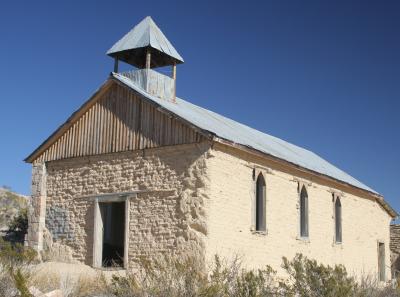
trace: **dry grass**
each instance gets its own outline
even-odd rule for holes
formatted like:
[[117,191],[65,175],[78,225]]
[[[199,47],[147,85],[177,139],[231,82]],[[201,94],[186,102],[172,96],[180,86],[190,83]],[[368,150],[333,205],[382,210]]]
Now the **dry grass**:
[[288,279],[283,280],[278,278],[274,270],[267,266],[263,269],[255,270],[248,270],[244,269],[239,258],[235,258],[231,261],[224,261],[217,257],[211,267],[205,267],[202,262],[192,258],[180,259],[166,257],[157,261],[151,261],[142,260],[138,271],[129,273],[125,276],[116,276],[107,281],[104,275],[100,273],[91,274],[84,270],[81,274],[61,272],[60,266],[53,264],[53,270],[49,269],[37,270],[38,265],[33,265],[32,251],[23,249],[19,246],[15,247],[3,243],[0,247],[0,297],[32,297],[27,289],[32,285],[43,292],[60,289],[65,297],[219,297],[371,297],[400,297],[400,288],[383,287],[373,278],[364,278],[359,282],[349,276],[343,266],[332,267],[323,265],[298,254],[293,260],[284,259],[282,266],[288,274]]
[[99,296],[103,295],[108,292],[108,285],[103,275],[99,274],[97,277],[80,275],[78,277],[66,274],[66,275],[54,273],[55,274],[50,274],[48,272],[44,273],[39,273],[30,279],[30,284],[38,289],[43,292],[47,292],[59,289],[63,292],[63,297],[78,297],[95,296]]

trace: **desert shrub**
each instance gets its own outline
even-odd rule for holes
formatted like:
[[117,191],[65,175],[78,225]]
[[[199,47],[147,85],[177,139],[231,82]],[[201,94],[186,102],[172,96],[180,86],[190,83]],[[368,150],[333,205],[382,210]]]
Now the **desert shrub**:
[[7,285],[9,286],[8,290],[13,292],[3,296],[13,296],[17,294],[22,297],[31,297],[31,294],[29,293],[28,286],[30,275],[26,268],[30,264],[35,260],[37,255],[35,251],[29,248],[25,247],[20,244],[12,244],[1,239],[0,240],[0,263],[2,270],[2,274],[4,279],[8,280]]
[[287,282],[280,282],[279,286],[282,294],[286,296],[313,297],[333,297],[340,296],[345,297],[355,296],[357,289],[357,283],[353,277],[348,276],[345,267],[341,265],[337,265],[333,267],[317,263],[317,261],[309,259],[298,253],[291,261],[284,257],[282,266],[288,274],[289,278]]
[[291,260],[284,258],[282,266],[287,273],[287,278],[283,280],[278,278],[275,271],[269,265],[265,269],[250,270],[243,269],[238,257],[231,261],[223,261],[216,256],[213,265],[208,269],[208,273],[204,274],[204,267],[194,259],[177,260],[173,259],[168,259],[151,264],[147,261],[141,261],[142,272],[128,274],[126,277],[113,277],[110,290],[113,295],[120,297],[156,297],[160,296],[169,297],[278,297],[400,297],[399,292],[389,286],[385,287],[379,286],[379,283],[365,279],[359,283],[352,277],[348,275],[344,266],[338,265],[333,267],[324,265],[298,254]]
[[47,271],[46,273],[40,272],[33,276],[30,281],[31,285],[37,288],[42,292],[48,292],[59,289],[62,293],[64,297],[82,297],[97,296],[97,297],[114,296],[111,294],[106,294],[110,292],[109,291],[108,285],[102,273],[95,277],[82,275],[75,277],[72,275],[58,274],[56,273],[52,274]]
[[269,267],[265,268],[267,269],[262,270],[260,269],[256,271],[251,270],[247,271],[243,270],[241,274],[237,278],[236,285],[233,296],[244,297],[260,297],[279,296],[279,289],[274,286],[274,281],[273,277],[276,273]]
[[7,225],[7,230],[4,239],[11,242],[16,242],[23,243],[28,229],[28,223],[27,210],[26,208],[22,208],[18,213],[18,214],[12,217],[11,217],[10,221]]
[[109,297],[254,297],[392,297],[400,297],[399,291],[395,288],[390,286],[384,287],[375,279],[366,277],[357,282],[353,277],[349,276],[343,266],[326,266],[299,254],[291,260],[284,258],[282,266],[288,276],[283,280],[278,278],[275,271],[269,265],[263,269],[252,270],[244,269],[238,256],[231,261],[223,260],[217,256],[210,267],[205,267],[204,263],[195,258],[179,258],[167,257],[154,261],[141,259],[139,267],[135,272],[128,272],[126,276],[114,275],[111,280],[106,281],[102,273],[96,277],[87,275],[76,277],[60,274],[54,274],[48,271],[42,274],[36,273],[31,278],[25,266],[34,261],[34,252],[19,246],[12,246],[3,242],[0,246],[0,296],[14,296],[31,297],[27,287],[33,285],[43,292],[60,289],[65,297],[92,297],[96,296]]
[[400,297],[400,290],[395,282],[393,285],[382,286],[379,282],[376,277],[370,276],[363,276],[359,282],[358,281],[358,286],[357,291],[355,295],[357,297]]
[[160,296],[167,297],[252,297],[275,296],[276,288],[273,280],[276,273],[269,267],[263,270],[248,270],[242,269],[240,261],[236,257],[232,262],[222,261],[217,255],[213,264],[210,268],[211,272],[207,274],[204,266],[201,261],[194,258],[177,259],[165,258],[160,261],[151,262],[142,259],[141,264],[141,269],[136,274],[128,274],[126,277],[114,276],[111,283],[112,288],[111,292],[119,297],[134,297],[149,296],[156,297]]
[[151,296],[155,297],[176,296],[194,297],[199,296],[199,292],[204,288],[207,282],[207,276],[202,268],[200,262],[193,258],[178,259],[165,257],[151,262],[146,259],[141,259],[141,266],[138,272],[134,273],[130,273],[125,277],[114,276],[111,283],[112,291],[117,297],[140,296]]
[[8,226],[7,234],[8,233],[14,233],[20,235],[24,235],[27,233],[28,227],[28,213],[27,208],[22,208],[19,212],[11,221]]

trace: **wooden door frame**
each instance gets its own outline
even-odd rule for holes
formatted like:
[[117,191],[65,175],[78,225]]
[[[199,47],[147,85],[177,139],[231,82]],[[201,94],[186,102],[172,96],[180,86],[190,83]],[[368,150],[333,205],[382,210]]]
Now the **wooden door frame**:
[[124,243],[124,251],[123,268],[128,270],[129,244],[129,238],[130,206],[130,198],[136,197],[136,194],[132,195],[126,194],[110,194],[106,195],[95,197],[94,202],[94,217],[93,240],[93,256],[92,267],[102,269],[102,259],[103,237],[103,224],[100,209],[99,203],[108,202],[125,202],[125,210]]

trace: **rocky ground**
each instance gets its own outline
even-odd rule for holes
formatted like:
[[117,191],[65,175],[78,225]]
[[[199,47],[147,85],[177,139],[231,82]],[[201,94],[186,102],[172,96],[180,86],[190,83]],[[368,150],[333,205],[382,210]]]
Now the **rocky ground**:
[[0,234],[5,232],[8,228],[9,222],[18,214],[20,210],[27,207],[29,197],[16,193],[11,190],[7,188],[0,187]]

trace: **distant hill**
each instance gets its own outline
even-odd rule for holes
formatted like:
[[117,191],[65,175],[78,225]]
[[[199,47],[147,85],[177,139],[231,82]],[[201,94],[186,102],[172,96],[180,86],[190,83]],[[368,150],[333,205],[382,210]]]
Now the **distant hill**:
[[9,189],[0,187],[0,232],[7,230],[8,225],[12,218],[19,213],[20,209],[27,207],[28,203],[29,197],[16,193]]

